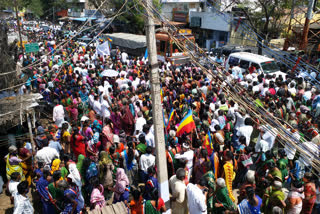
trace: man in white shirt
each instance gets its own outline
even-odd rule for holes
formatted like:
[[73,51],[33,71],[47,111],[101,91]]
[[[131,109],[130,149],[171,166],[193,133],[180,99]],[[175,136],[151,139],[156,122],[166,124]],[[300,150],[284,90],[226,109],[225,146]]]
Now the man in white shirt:
[[142,177],[145,182],[148,177],[148,168],[152,166],[155,166],[155,157],[156,156],[152,155],[152,147],[148,146],[146,149],[146,153],[141,156],[140,159],[140,168],[142,171],[143,172]]
[[240,67],[240,64],[238,64],[232,68],[232,74],[234,79],[238,79],[240,74],[242,73],[242,71]]
[[183,168],[179,168],[176,173],[176,175],[174,175],[170,178],[169,183],[172,195],[172,198],[170,199],[172,203],[172,214],[184,214],[188,213],[187,199],[186,194],[186,186],[184,182],[184,181],[186,174],[185,170]]
[[38,161],[42,161],[43,162],[47,165],[50,165],[54,159],[59,158],[59,154],[56,149],[46,146],[36,152],[36,156],[35,156]]
[[188,169],[188,180],[189,180],[192,173],[193,163],[194,151],[190,149],[190,147],[188,143],[183,143],[182,148],[181,154],[177,154],[175,155],[175,159],[180,159],[186,161],[186,166]]
[[136,119],[135,128],[135,134],[137,134],[141,132],[142,132],[143,126],[144,125],[146,124],[146,120],[143,116],[143,114],[141,111],[137,113],[138,117],[137,121]]
[[199,182],[199,184],[194,185],[196,184],[189,183],[186,189],[187,190],[187,194],[189,209],[189,213],[192,214],[206,214],[207,212],[207,208],[206,201],[208,190],[206,187],[206,180],[203,178],[201,178]]
[[126,52],[122,52],[121,55],[121,61],[124,63],[127,61],[128,55]]
[[96,95],[95,97],[94,95],[93,109],[96,113],[96,114],[101,116],[101,105],[99,101],[99,97]]
[[101,116],[103,117],[103,121],[105,121],[105,118],[109,118],[110,117],[110,113],[109,108],[110,107],[108,101],[108,96],[104,95],[103,98],[102,102],[101,103]]
[[239,127],[237,134],[238,137],[244,136],[246,139],[246,146],[249,146],[252,132],[253,132],[253,125],[254,123],[251,118],[247,117],[249,118],[246,118],[243,126]]
[[21,176],[19,172],[13,172],[10,177],[11,179],[8,185],[8,190],[11,196],[10,198],[12,201],[13,202],[14,197],[17,193],[18,191],[17,187],[20,181],[21,177]]
[[140,79],[138,77],[134,76],[134,81],[132,83],[133,88],[136,90],[138,85],[140,84]]
[[155,148],[155,144],[154,135],[151,131],[151,127],[149,126],[148,125],[148,130],[145,137],[146,141],[148,146],[150,146],[154,149]]
[[64,117],[65,115],[63,106],[59,104],[58,100],[57,103],[55,107],[53,109],[53,120],[58,127],[60,128],[62,124],[64,121]]
[[22,181],[24,182],[19,183],[18,187],[17,185],[18,192],[14,197],[14,213],[12,214],[33,214],[34,212],[33,206],[32,205],[27,195],[27,194],[29,190],[28,183],[27,181]]

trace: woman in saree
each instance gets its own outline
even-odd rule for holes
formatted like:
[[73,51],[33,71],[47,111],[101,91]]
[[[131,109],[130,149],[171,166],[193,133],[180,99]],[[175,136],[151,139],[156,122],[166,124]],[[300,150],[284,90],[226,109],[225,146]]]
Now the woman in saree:
[[30,151],[26,148],[25,147],[26,142],[25,144],[24,142],[21,148],[19,148],[19,157],[21,160],[21,166],[23,170],[23,173],[25,178],[28,182],[29,186],[31,185],[32,175],[32,155]]
[[216,214],[222,214],[227,210],[234,210],[234,204],[229,195],[225,180],[222,178],[218,178],[217,181],[217,187],[216,191],[214,195],[213,203],[215,208],[213,209],[213,213]]
[[71,142],[72,150],[74,154],[76,159],[78,159],[78,157],[80,154],[84,156],[86,151],[85,144],[85,137],[80,134],[78,127],[73,127],[73,133],[71,138]]
[[55,159],[52,161],[51,168],[51,174],[52,174],[56,171],[60,170],[60,166],[61,160],[59,159]]
[[316,188],[315,184],[312,180],[312,173],[308,172],[306,173],[305,174],[303,180],[305,184],[304,187],[304,193],[305,197],[303,201],[303,205],[302,212],[304,214],[311,214],[312,212],[312,210],[316,200]]
[[288,159],[286,155],[286,153],[284,149],[282,149],[278,151],[280,158],[277,163],[278,167],[281,172],[282,176],[282,181],[286,181],[288,178],[289,173],[288,170],[288,163],[289,165]]
[[18,172],[21,176],[21,181],[24,181],[25,179],[25,178],[21,164],[22,159],[18,158],[17,152],[17,148],[14,146],[10,146],[8,150],[9,150],[9,154],[5,157],[6,159],[6,171],[7,179],[10,180],[11,180],[11,177],[10,177],[13,172]]
[[76,168],[77,168],[81,176],[82,183],[84,184],[85,173],[82,171],[83,167],[83,163],[85,158],[85,156],[81,154],[78,156],[78,160],[76,164]]
[[208,188],[207,203],[207,210],[210,212],[212,212],[214,208],[213,200],[214,198],[214,193],[216,189],[215,176],[212,169],[213,169],[212,166],[211,162],[206,162],[205,166],[206,170],[206,172],[203,176],[203,178],[205,178],[208,184]]
[[[84,199],[81,193],[82,185],[80,172],[78,170],[75,163],[71,161],[70,160],[67,164],[67,166],[69,173],[68,177],[68,181],[70,181],[71,187],[70,186],[70,191],[72,190],[75,195],[75,196],[77,199],[77,205],[81,211],[84,207],[85,206]],[[65,194],[66,197],[66,191],[64,194]]]
[[261,214],[260,208],[261,208],[262,203],[262,199],[257,195],[255,193],[254,189],[251,187],[247,187],[246,190],[247,198],[242,200],[239,204],[238,207],[238,213],[241,214]]
[[91,207],[95,209],[101,209],[105,206],[106,202],[105,204],[104,190],[103,186],[99,183],[99,181],[98,177],[94,177],[92,180],[93,187],[94,187],[92,192],[91,193],[90,199]]
[[42,211],[47,214],[55,214],[55,208],[53,205],[52,197],[51,196],[49,191],[48,190],[49,181],[52,179],[50,171],[44,170],[42,176],[36,184],[36,189],[38,193],[40,196],[43,208]]
[[122,128],[125,132],[128,135],[132,135],[134,130],[134,121],[135,123],[134,117],[131,112],[130,109],[128,102],[125,100],[123,100],[122,103],[123,103],[123,107],[121,109],[121,124]]
[[102,134],[102,140],[103,150],[107,151],[112,144],[113,146],[113,126],[112,121],[108,118],[106,118],[105,121],[105,126],[103,127]]
[[105,197],[108,198],[112,196],[109,193],[108,188],[113,186],[113,173],[114,167],[112,161],[107,152],[103,151],[100,152],[99,165],[99,176],[100,182],[105,190],[108,190],[104,192]]
[[196,181],[200,180],[202,176],[206,173],[206,164],[209,160],[208,155],[208,153],[206,149],[201,149],[200,152],[199,158],[195,161],[194,170],[193,169],[194,175],[194,181]]
[[235,175],[233,163],[233,153],[230,151],[225,151],[224,153],[224,157],[225,163],[223,166],[222,179],[223,177],[225,178],[226,186],[228,190],[229,195],[232,201],[234,202],[235,200],[235,198],[232,192],[232,183],[235,177]]
[[98,158],[99,148],[101,144],[101,142],[99,140],[99,133],[97,132],[93,135],[92,139],[87,142],[87,147],[86,149],[87,153],[87,157],[96,162],[98,161]]
[[121,127],[121,114],[118,107],[114,107],[113,111],[111,111],[110,120],[112,121],[114,134],[117,134],[118,135],[120,131]]
[[129,188],[128,190],[129,184],[130,186],[129,180],[123,168],[119,168],[117,169],[116,178],[116,183],[114,187],[110,187],[108,188],[109,190],[114,192],[114,199],[113,203],[121,202],[122,200],[127,206],[129,202]]
[[268,165],[269,172],[267,176],[268,178],[271,182],[275,180],[279,180],[282,181],[282,176],[281,171],[277,168],[275,163],[274,162],[270,162],[266,165]]
[[56,211],[57,214],[61,212],[62,207],[62,203],[61,203],[63,199],[63,192],[58,186],[59,181],[61,181],[61,174],[60,170],[57,170],[53,172],[53,182],[48,185],[48,190],[52,198],[52,201],[55,207]]
[[90,120],[86,120],[83,125],[82,132],[81,130],[81,135],[85,137],[85,143],[87,143],[92,138],[94,134],[90,126]]
[[62,192],[63,191],[64,196],[64,200],[63,201],[65,206],[64,207],[61,213],[62,214],[69,214],[80,213],[83,207],[80,205],[82,204],[80,200],[79,199],[79,195],[77,187],[75,186],[73,182],[72,185],[69,185],[67,181],[63,180],[64,181],[60,181],[58,185]]
[[71,136],[68,130],[69,126],[68,123],[63,123],[62,126],[61,131],[61,135],[60,135],[61,137],[60,142],[62,147],[64,151],[64,152],[69,154],[70,152],[70,144]]
[[151,193],[152,198],[150,199],[152,200],[147,200],[145,203],[144,209],[144,213],[149,214],[159,214],[163,212],[166,212],[166,208],[163,199],[159,197],[159,194],[158,189],[155,188]]
[[280,207],[282,210],[286,207],[286,203],[284,202],[285,198],[284,192],[282,190],[282,182],[277,180],[275,180],[274,182],[273,180],[273,185],[267,188],[263,197],[263,209],[265,214],[272,214],[272,208],[276,206]]

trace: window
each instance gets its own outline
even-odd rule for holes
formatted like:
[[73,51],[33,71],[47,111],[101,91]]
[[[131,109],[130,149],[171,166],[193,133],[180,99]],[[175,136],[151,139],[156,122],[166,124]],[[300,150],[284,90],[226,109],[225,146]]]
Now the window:
[[165,52],[165,49],[166,41],[160,41],[160,52]]
[[239,58],[233,57],[231,56],[229,59],[229,65],[232,65],[233,66],[238,64],[239,62]]
[[280,70],[277,64],[273,61],[268,61],[270,62],[265,62],[261,63],[261,66],[264,72],[264,73],[268,74],[266,73],[271,73],[275,72],[280,71]]
[[249,61],[243,60],[241,60],[240,65],[241,68],[244,69],[248,69],[249,67]]
[[256,69],[256,70],[260,69],[260,65],[255,63],[250,64],[253,65]]

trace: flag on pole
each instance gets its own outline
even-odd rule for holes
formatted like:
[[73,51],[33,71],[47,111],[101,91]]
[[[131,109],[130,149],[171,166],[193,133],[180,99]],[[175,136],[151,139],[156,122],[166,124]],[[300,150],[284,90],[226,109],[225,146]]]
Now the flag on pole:
[[146,47],[145,56],[144,54],[145,61],[148,57],[148,49]]
[[206,148],[207,148],[208,153],[209,157],[213,151],[213,147],[211,137],[210,131],[209,129],[205,137],[204,143]]
[[167,126],[166,123],[165,117],[163,109],[162,108],[163,118],[164,128]]
[[110,43],[111,42],[113,41],[111,37],[107,36],[106,40],[107,39]]
[[161,99],[161,103],[163,103],[163,90],[161,86],[160,93]]
[[187,114],[180,123],[178,128],[176,134],[178,137],[180,136],[184,133],[189,133],[194,129],[196,128],[195,123],[192,116],[192,112],[190,109]]
[[170,128],[170,121],[173,120],[175,114],[175,110],[172,108],[169,115],[167,125],[167,130],[171,129]]

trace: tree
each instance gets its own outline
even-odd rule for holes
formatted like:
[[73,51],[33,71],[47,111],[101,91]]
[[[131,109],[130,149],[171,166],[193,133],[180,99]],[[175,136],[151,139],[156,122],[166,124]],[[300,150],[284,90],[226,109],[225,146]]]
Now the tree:
[[0,0],[0,8],[4,9],[8,7],[12,7],[11,8],[15,7],[15,3],[17,3],[18,9],[19,10],[23,9],[24,8],[29,9],[34,15],[39,17],[43,15],[43,4],[41,1],[41,0],[4,0]]
[[291,0],[238,0],[234,0],[234,5],[241,10],[245,18],[245,21],[256,34],[261,35],[256,37],[258,45],[258,53],[262,55],[262,41],[267,46],[270,40],[271,39],[276,38],[280,36],[280,34],[287,24],[287,18],[289,18],[290,12]]
[[[144,26],[145,12],[143,8],[139,3],[139,0],[128,0],[127,3],[124,8],[121,12],[125,12],[118,17],[116,19],[127,26],[126,31],[137,34],[143,34],[144,32]],[[112,0],[105,2],[103,6],[100,8],[100,12],[107,18],[113,17],[119,10],[125,2],[124,0]],[[97,9],[99,8],[102,3],[103,5],[104,0],[89,0],[89,3],[95,7]],[[161,6],[159,0],[153,0],[153,3],[156,9],[157,8],[159,12],[161,10]]]
[[35,16],[40,17],[44,14],[43,7],[41,0],[30,0],[32,1],[28,4],[30,5],[27,5],[27,8],[32,11]]

